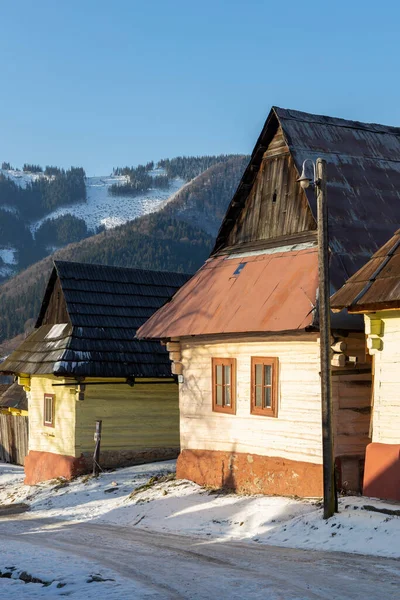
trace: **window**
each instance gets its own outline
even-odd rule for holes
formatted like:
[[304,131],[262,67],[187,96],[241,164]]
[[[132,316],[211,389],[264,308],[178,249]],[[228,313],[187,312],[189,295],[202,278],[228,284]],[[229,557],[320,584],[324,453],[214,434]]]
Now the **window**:
[[228,358],[212,358],[212,378],[213,400],[213,411],[235,414],[236,410],[236,359]]
[[55,395],[53,394],[45,394],[44,397],[44,424],[45,426],[54,427],[54,405]]
[[251,362],[251,414],[270,416],[277,417],[278,408],[277,401],[278,379],[278,358],[266,358],[252,357]]

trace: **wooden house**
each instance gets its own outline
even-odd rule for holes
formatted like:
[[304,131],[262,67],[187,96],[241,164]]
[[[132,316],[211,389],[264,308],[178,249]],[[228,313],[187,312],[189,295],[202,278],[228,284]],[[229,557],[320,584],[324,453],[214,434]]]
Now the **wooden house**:
[[[16,382],[11,383],[13,384],[0,385],[0,413],[5,414],[13,414],[19,416],[28,416],[28,403],[26,390]],[[1,435],[0,437],[0,444],[1,442]]]
[[16,382],[9,384],[0,384],[0,461],[15,464],[23,465],[28,449],[28,406],[27,395],[23,388]]
[[371,443],[367,446],[366,455],[363,492],[365,495],[400,501],[400,319],[400,229],[392,238],[372,256],[369,262],[350,278],[346,283],[331,299],[332,309],[337,310],[347,309],[351,314],[364,314],[368,351],[372,357],[373,375],[371,434]]
[[[274,107],[270,113],[221,226],[210,258],[188,283],[137,331],[141,339],[160,338],[166,340],[175,372],[180,373],[180,416],[181,448],[176,475],[215,487],[228,486],[241,491],[308,496],[322,496],[322,440],[321,417],[316,202],[312,188],[303,190],[297,181],[305,159],[323,158],[327,161],[331,290],[336,291],[400,225],[400,142],[399,129],[309,114]],[[361,486],[365,449],[369,442],[371,369],[366,352],[362,318],[344,313],[332,315],[332,360],[335,452],[339,486],[356,492]]]
[[149,271],[56,261],[45,294],[35,329],[0,366],[0,371],[15,374],[28,393],[29,413],[29,453],[25,461],[26,483],[30,484],[59,476],[70,477],[77,473],[88,470],[92,464],[95,422],[102,419],[101,464],[103,468],[176,457],[179,451],[178,389],[165,348],[157,341],[139,341],[135,338],[136,330],[157,308],[161,307],[189,277],[183,274]]

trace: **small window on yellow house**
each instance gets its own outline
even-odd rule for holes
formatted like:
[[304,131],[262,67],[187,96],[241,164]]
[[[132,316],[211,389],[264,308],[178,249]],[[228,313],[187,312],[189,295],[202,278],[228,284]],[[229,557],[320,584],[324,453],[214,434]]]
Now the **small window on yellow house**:
[[212,379],[213,401],[213,411],[235,414],[236,410],[236,359],[230,358],[212,358]]
[[252,357],[251,362],[251,414],[262,415],[266,416],[277,417],[278,411],[278,358],[270,358]]
[[44,394],[44,426],[54,427],[54,415],[55,395],[53,394]]

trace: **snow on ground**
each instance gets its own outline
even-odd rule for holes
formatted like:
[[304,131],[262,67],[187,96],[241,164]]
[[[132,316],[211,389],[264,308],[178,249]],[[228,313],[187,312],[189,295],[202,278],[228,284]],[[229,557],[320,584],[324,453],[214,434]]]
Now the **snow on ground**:
[[14,247],[0,247],[0,257],[4,262],[5,264],[10,265],[15,265],[17,262],[15,254],[16,250]]
[[10,246],[5,247],[0,247],[0,258],[5,263],[0,266],[0,278],[9,277],[14,273],[14,268],[17,263],[16,256],[16,249]]
[[108,189],[112,184],[125,182],[127,178],[110,176],[108,177],[88,177],[86,182],[87,190],[87,202],[77,203],[70,206],[60,207],[45,217],[31,224],[31,230],[33,234],[45,220],[67,214],[72,214],[79,218],[84,219],[89,229],[93,230],[102,225],[109,229],[141,216],[155,211],[182,187],[185,182],[181,179],[177,178],[171,181],[169,188],[165,189],[151,189],[144,193],[133,197],[127,196],[109,196]]
[[27,185],[32,182],[42,178],[49,178],[42,173],[31,173],[13,169],[9,170],[4,170],[0,169],[0,173],[11,180],[22,188],[26,188]]
[[[103,600],[120,600],[124,598],[136,598],[147,599],[156,598],[154,594],[138,583],[120,576],[112,570],[101,567],[94,562],[75,558],[68,556],[61,552],[36,546],[32,553],[32,545],[10,540],[7,544],[7,551],[0,550],[0,572],[3,576],[0,580],[0,598],[10,600],[33,600],[37,598],[58,598],[66,596],[78,600]],[[29,582],[30,576],[41,581]],[[4,573],[10,574],[11,578],[4,578]]]
[[[6,265],[2,266],[0,266],[0,278],[7,278],[13,275],[14,273],[14,268],[10,266]],[[0,283],[2,283],[1,280]]]
[[[388,502],[356,496],[339,498],[339,513],[327,521],[322,519],[320,503],[290,498],[258,496],[240,496],[235,494],[205,489],[191,482],[174,479],[174,460],[157,463],[131,467],[101,474],[97,480],[87,475],[71,482],[55,481],[33,486],[22,486],[23,474],[21,467],[1,464],[0,469],[0,505],[25,502],[29,504],[32,517],[44,516],[77,521],[97,520],[103,522],[175,533],[197,535],[220,540],[251,540],[257,543],[307,549],[348,552],[400,558],[400,516],[367,510],[366,506],[392,511],[400,507]],[[150,477],[163,478],[147,486]]]
[[15,214],[18,214],[18,209],[14,206],[9,205],[5,204],[4,204],[0,206],[1,209],[7,212]]

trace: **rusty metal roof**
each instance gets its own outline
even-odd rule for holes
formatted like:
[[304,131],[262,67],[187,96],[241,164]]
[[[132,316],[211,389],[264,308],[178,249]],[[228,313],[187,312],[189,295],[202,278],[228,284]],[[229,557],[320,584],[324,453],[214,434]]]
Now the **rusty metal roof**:
[[[297,169],[300,174],[303,161],[307,158],[314,159],[320,157],[327,160],[329,228],[330,247],[333,255],[331,261],[331,281],[335,290],[342,286],[346,279],[355,273],[369,258],[400,226],[400,128],[359,122],[273,107],[256,144],[249,163],[230,205],[217,237],[212,255],[220,252],[244,204],[258,173],[265,150],[280,125]],[[316,203],[313,191],[310,187],[306,192],[313,215],[316,219]]]
[[332,309],[339,311],[347,307],[350,313],[366,312],[389,308],[400,308],[400,230],[398,230],[393,237],[376,252],[366,264],[349,279],[341,289],[332,296],[331,301]]
[[141,338],[151,337],[164,338],[221,333],[267,332],[303,330],[312,324],[316,302],[318,279],[318,259],[316,247],[311,247],[303,250],[255,252],[240,256],[220,256],[210,259],[175,295],[171,301],[153,315],[138,331],[137,335]]

